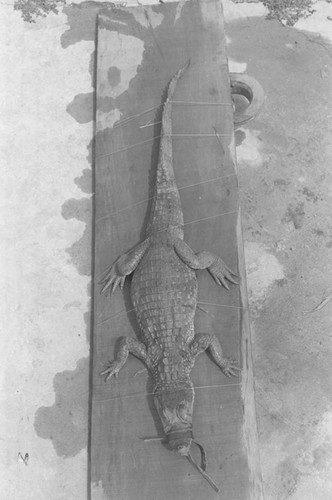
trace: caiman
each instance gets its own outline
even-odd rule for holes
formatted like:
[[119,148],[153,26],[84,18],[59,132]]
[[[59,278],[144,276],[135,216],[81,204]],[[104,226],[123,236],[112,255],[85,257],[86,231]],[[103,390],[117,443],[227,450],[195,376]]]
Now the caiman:
[[131,285],[131,299],[141,332],[140,341],[135,338],[122,337],[114,359],[101,374],[106,376],[106,380],[117,375],[131,353],[145,363],[152,377],[154,402],[163,426],[168,447],[187,457],[218,492],[217,487],[205,472],[204,451],[200,445],[202,460],[201,466],[195,463],[190,454],[190,449],[193,439],[192,424],[194,395],[194,388],[190,375],[197,355],[208,349],[213,360],[227,377],[235,376],[238,369],[235,362],[225,358],[217,335],[205,333],[194,333],[194,322],[198,289],[196,270],[207,269],[217,284],[229,289],[227,281],[237,284],[234,278],[236,274],[228,268],[220,257],[207,251],[196,253],[185,243],[183,227],[184,223],[179,193],[174,176],[172,153],[172,124],[171,120],[172,100],[177,83],[189,66],[190,61],[176,73],[169,83],[167,98],[163,105],[160,146],[155,187],[151,211],[146,230],[146,239],[129,252],[122,255],[107,271],[101,282],[103,286],[102,292],[108,291],[112,294],[118,287],[123,288],[126,276],[133,274]]

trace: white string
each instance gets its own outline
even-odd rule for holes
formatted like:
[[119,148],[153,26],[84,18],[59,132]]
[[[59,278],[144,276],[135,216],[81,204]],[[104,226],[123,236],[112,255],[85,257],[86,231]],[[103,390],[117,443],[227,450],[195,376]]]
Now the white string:
[[209,306],[226,307],[240,309],[242,310],[247,309],[241,306],[239,306],[220,304],[205,302],[198,301],[197,304],[201,304]]
[[119,122],[114,126],[112,130],[116,129],[116,128],[120,127],[128,122],[145,114],[160,107],[162,105],[160,104],[159,104],[145,110],[137,114],[133,115],[130,116]]
[[[232,103],[224,102],[209,102],[189,101],[169,101],[173,104],[184,105],[197,105],[201,106],[205,105],[207,106],[214,105],[219,106],[221,105],[232,106]],[[162,106],[164,105],[161,103],[134,115],[132,115],[122,120],[116,124],[113,128],[113,130],[127,123],[132,120],[141,116]]]
[[[127,310],[122,310],[110,316],[104,320],[95,324],[96,328],[97,327],[117,317],[120,317],[126,314],[133,312],[138,308],[137,307]],[[211,306],[242,309],[242,310],[246,309],[246,308],[239,306],[235,306],[223,304],[217,304],[213,303],[201,302],[200,301],[196,303]],[[174,306],[174,304],[170,305],[159,309],[165,310],[166,309]]]
[[[105,399],[97,399],[93,402],[99,403],[103,403],[118,399],[125,399],[143,396],[153,396],[154,394],[155,393],[140,392],[138,393],[131,394],[125,395],[119,395],[115,396]],[[196,386],[195,385],[194,390],[199,389],[207,389],[212,388],[227,387],[240,386],[241,382],[237,383],[221,384],[212,385],[200,386]],[[178,390],[176,389],[173,391],[175,392]],[[178,389],[179,391],[182,389]]]
[[205,218],[199,219],[194,220],[189,222],[184,223],[184,226],[191,224],[193,224],[201,221],[208,220],[214,218],[237,213],[237,209],[236,211],[225,212],[220,214],[213,215]]
[[215,105],[227,105],[232,106],[232,103],[226,102],[207,102],[189,101],[171,101],[172,105],[174,102],[174,104],[191,105],[206,105],[206,106],[210,105],[214,106]]
[[[95,220],[95,224],[97,224],[101,221],[107,218],[111,217],[120,213],[124,211],[129,210],[139,205],[150,201],[156,197],[154,196],[153,196],[137,202],[133,204],[116,211],[109,213],[109,214],[99,218]],[[185,186],[178,188],[178,192],[188,188],[195,187],[211,182],[216,182],[214,181],[220,180],[231,177],[236,176],[236,175],[235,171],[234,173],[199,182],[200,183],[195,183]]]
[[[104,155],[100,155],[96,156],[96,160],[114,155],[119,153],[124,152],[136,147],[150,142],[156,139],[163,137],[181,137],[192,138],[212,137],[216,137],[216,133],[212,134],[166,134],[162,135],[154,136],[147,140],[136,143],[125,148],[120,149]],[[232,137],[233,134],[218,134],[218,137]]]

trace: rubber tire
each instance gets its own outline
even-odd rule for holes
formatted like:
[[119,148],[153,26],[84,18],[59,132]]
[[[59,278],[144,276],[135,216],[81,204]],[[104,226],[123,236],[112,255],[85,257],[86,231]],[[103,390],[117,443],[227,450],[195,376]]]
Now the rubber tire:
[[244,111],[238,112],[234,108],[234,127],[237,128],[243,125],[257,116],[263,106],[265,99],[264,91],[261,85],[253,77],[240,73],[229,73],[230,79],[231,94],[242,95],[247,99],[249,103],[247,107]]

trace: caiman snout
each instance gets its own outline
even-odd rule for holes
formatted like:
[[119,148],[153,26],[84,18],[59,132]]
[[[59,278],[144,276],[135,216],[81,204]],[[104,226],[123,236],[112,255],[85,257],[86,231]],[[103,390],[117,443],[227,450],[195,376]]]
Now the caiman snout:
[[193,411],[194,393],[192,385],[190,381],[176,384],[174,387],[165,389],[157,388],[154,393],[154,402],[163,426],[169,448],[180,453],[182,455],[186,455],[190,447],[193,436],[192,433],[192,421]]
[[155,387],[154,394],[154,402],[163,425],[164,430],[169,448],[177,452],[188,460],[200,473],[206,479],[216,492],[220,491],[217,486],[205,471],[206,467],[206,456],[203,447],[196,442],[194,443],[199,447],[201,454],[201,465],[197,464],[190,454],[190,448],[193,441],[192,426],[192,422],[194,395],[194,390],[190,381],[181,381],[171,387]]
[[170,449],[178,452],[182,456],[187,456],[189,452],[193,437],[191,428],[187,430],[175,431],[171,431],[167,434],[166,439],[167,437],[167,443]]

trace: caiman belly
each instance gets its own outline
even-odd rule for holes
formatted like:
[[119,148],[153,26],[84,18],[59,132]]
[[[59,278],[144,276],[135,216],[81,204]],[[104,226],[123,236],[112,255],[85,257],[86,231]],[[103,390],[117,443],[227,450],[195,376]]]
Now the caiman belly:
[[162,344],[179,341],[181,336],[185,336],[189,333],[185,327],[193,324],[197,300],[197,282],[196,273],[181,260],[172,247],[167,247],[156,245],[149,249],[136,269],[134,273],[131,285],[131,296],[137,319],[142,332],[142,338],[146,345]]

